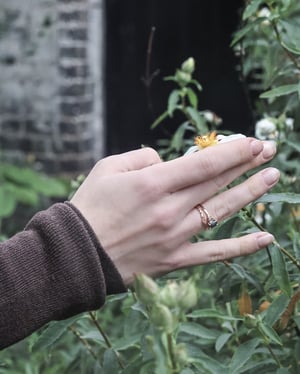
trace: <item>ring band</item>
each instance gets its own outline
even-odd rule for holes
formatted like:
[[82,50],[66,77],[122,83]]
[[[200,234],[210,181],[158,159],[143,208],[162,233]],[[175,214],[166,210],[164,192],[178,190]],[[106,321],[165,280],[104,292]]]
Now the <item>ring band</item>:
[[200,215],[202,223],[205,227],[207,230],[207,228],[212,229],[218,225],[218,221],[210,215],[206,208],[203,205],[199,204],[196,207]]

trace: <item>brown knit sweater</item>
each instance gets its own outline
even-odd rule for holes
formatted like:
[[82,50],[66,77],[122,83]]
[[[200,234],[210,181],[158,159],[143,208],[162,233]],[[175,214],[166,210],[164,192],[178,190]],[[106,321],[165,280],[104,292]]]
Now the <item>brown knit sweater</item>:
[[24,338],[50,321],[64,319],[85,311],[97,309],[104,304],[106,295],[126,291],[120,275],[111,260],[102,248],[89,224],[77,209],[69,202],[55,204],[47,210],[37,213],[28,224],[25,230],[0,245],[0,350]]

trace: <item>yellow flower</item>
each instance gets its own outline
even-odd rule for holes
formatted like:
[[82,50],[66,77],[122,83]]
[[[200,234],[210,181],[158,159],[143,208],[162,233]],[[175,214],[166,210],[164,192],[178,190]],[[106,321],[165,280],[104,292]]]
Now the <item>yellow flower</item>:
[[216,130],[212,132],[207,134],[203,136],[199,136],[195,137],[194,141],[195,143],[199,148],[200,149],[206,148],[206,147],[214,145],[218,143]]

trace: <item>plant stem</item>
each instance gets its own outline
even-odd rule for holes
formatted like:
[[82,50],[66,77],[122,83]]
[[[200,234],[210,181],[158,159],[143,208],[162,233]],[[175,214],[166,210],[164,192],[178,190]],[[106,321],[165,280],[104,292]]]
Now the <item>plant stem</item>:
[[276,23],[273,20],[272,25],[273,29],[275,33],[277,40],[281,47],[284,51],[287,56],[292,62],[298,70],[300,70],[300,66],[298,62],[296,57],[284,46],[281,36]]
[[290,259],[293,264],[298,267],[299,270],[300,268],[300,264],[298,260],[293,256],[283,247],[275,240],[273,241],[274,245],[276,245],[283,254]]
[[169,356],[171,361],[172,369],[172,374],[177,374],[179,373],[178,368],[177,366],[175,357],[174,352],[173,340],[172,335],[173,334],[169,333],[167,335],[167,343]]
[[92,349],[92,348],[89,344],[86,339],[84,339],[81,335],[73,326],[68,326],[69,330],[74,334],[89,352],[93,357],[96,361],[97,359],[97,357],[95,353]]
[[[294,265],[300,269],[300,262],[283,247],[282,247],[276,239],[274,239],[273,243],[285,256],[289,258]],[[262,231],[264,231],[265,233],[266,229],[263,226],[259,224],[248,210],[247,208],[242,208],[242,211],[244,211],[250,219],[253,224]],[[269,249],[267,247],[268,254],[270,258],[270,256]]]
[[269,351],[272,357],[280,369],[282,367],[281,363],[279,359],[274,352],[271,346],[266,337],[259,328],[256,328],[256,330],[262,338],[265,343],[267,348]]
[[102,328],[93,312],[89,312],[89,314],[94,324],[98,330],[100,334],[103,338],[108,348],[112,349],[114,352],[116,356],[119,365],[122,369],[126,368],[121,360],[119,353],[115,350],[114,350],[112,345],[108,337]]
[[269,351],[274,360],[280,369],[282,367],[281,362],[280,362],[278,357],[277,357],[272,348],[269,344],[267,344],[267,348]]

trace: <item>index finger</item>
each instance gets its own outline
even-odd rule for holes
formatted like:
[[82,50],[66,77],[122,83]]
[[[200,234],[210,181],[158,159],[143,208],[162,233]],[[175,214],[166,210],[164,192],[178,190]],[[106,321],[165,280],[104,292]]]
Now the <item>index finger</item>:
[[156,175],[163,190],[170,192],[174,192],[179,190],[208,180],[237,166],[249,163],[249,166],[255,159],[256,163],[252,168],[270,160],[275,155],[275,146],[265,142],[252,138],[243,138],[227,143],[220,144],[206,148],[198,152],[169,161],[152,166],[156,169]]

